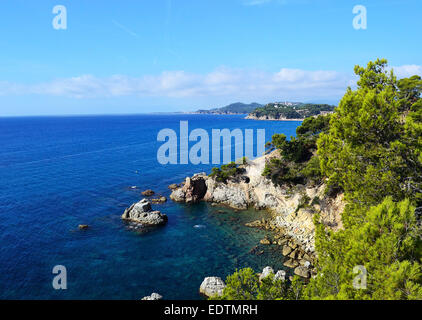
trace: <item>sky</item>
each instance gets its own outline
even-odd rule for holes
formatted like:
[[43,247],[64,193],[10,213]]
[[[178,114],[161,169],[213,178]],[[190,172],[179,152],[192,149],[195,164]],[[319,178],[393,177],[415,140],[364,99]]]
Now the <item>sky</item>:
[[[352,70],[356,64],[363,65],[377,58],[386,58],[400,78],[422,73],[422,42],[419,37],[422,26],[422,1],[418,0],[156,0],[57,0],[51,1],[1,0],[0,8],[0,116],[99,114],[119,114],[188,111],[219,107],[235,102],[256,102],[263,103],[282,101],[338,103],[348,86],[353,86],[357,82]],[[365,6],[367,14],[367,29],[355,29],[353,22],[360,13],[353,13],[353,8],[358,5]],[[66,8],[66,29],[57,29],[57,22],[63,28],[63,21],[56,18],[62,11],[52,11],[57,4]]]

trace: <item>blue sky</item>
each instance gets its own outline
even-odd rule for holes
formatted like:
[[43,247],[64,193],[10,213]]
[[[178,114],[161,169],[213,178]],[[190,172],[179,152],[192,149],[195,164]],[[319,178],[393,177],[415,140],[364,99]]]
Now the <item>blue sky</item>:
[[[355,64],[365,65],[369,61],[381,56],[387,59],[401,77],[422,73],[422,44],[420,37],[422,18],[422,2],[418,0],[226,0],[107,0],[68,0],[42,1],[2,0],[0,4],[0,116],[22,115],[138,113],[163,111],[184,111],[221,106],[237,101],[262,103],[284,100],[337,103],[348,85],[354,84],[353,68]],[[352,11],[355,5],[365,5],[368,13],[368,26],[366,30],[354,30],[352,23],[355,16]],[[53,16],[52,10],[55,5],[64,5],[67,10],[67,30],[55,30],[52,25]]]

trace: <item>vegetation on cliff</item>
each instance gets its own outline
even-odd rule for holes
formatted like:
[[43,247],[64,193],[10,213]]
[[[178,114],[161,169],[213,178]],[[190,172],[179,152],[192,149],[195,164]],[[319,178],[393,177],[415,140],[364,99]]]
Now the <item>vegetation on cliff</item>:
[[[242,173],[245,170],[239,166],[240,165],[234,162],[232,162],[227,164],[220,167],[216,167],[212,168],[212,170],[209,176],[214,178],[217,181],[226,183],[229,179],[234,177],[238,174]],[[242,165],[246,164],[247,160],[245,156],[244,158],[240,160]]]
[[[392,71],[387,71],[387,61],[378,59],[365,67],[355,66],[355,72],[359,77],[357,90],[348,89],[334,114],[326,118],[321,117],[305,121],[297,131],[297,137],[288,141],[284,135],[275,135],[270,146],[279,150],[280,156],[267,165],[264,174],[278,183],[306,182],[310,173],[319,179],[327,182],[330,189],[343,191],[347,205],[342,216],[344,229],[334,232],[321,223],[317,213],[314,220],[316,227],[317,275],[306,284],[298,297],[304,299],[422,299],[422,234],[420,217],[422,209],[422,78],[416,76],[398,81]],[[233,292],[239,284],[229,282],[222,297],[227,299],[238,298]],[[277,285],[270,287],[277,292]],[[251,291],[254,298],[256,291]]]
[[261,107],[262,105],[258,103],[252,103],[248,104],[237,102],[220,108],[216,108],[209,110],[199,110],[196,112],[203,114],[247,114],[256,109],[257,108]]
[[331,105],[323,104],[305,104],[289,105],[273,103],[270,103],[262,107],[257,108],[249,114],[249,117],[253,117],[258,118],[265,117],[268,119],[303,119],[308,117],[315,116],[319,115],[324,112],[332,112],[335,107]]
[[282,157],[273,157],[266,165],[265,169],[262,174],[272,180],[273,184],[295,184],[299,183],[304,184],[310,181],[317,181],[321,180],[321,172],[319,162],[319,158],[316,154],[318,136],[323,132],[328,131],[330,118],[330,115],[319,116],[305,119],[302,124],[296,129],[297,136],[288,140],[284,134],[274,134],[271,142],[267,144],[268,152],[277,149]]

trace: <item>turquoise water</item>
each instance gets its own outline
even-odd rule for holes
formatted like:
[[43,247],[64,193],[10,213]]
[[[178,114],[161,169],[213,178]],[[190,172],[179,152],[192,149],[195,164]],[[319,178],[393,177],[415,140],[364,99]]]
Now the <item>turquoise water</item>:
[[[263,255],[250,254],[250,250],[263,238],[264,232],[244,227],[244,223],[257,219],[266,213],[253,211],[239,212],[210,206],[204,203],[188,206],[171,202],[152,207],[168,215],[170,221],[166,226],[147,233],[140,234],[129,230],[120,217],[125,208],[142,198],[140,191],[149,188],[168,197],[170,193],[167,186],[197,172],[209,171],[212,165],[160,165],[156,158],[157,150],[162,143],[155,140],[160,129],[171,128],[178,132],[179,121],[188,119],[190,129],[203,128],[209,131],[214,128],[266,129],[266,141],[275,133],[294,134],[299,122],[285,122],[244,120],[241,116],[185,115],[142,115],[128,116],[1,118],[0,123],[0,274],[0,299],[138,299],[152,292],[158,292],[168,299],[200,299],[198,288],[204,277],[212,275],[224,277],[238,268],[249,266],[259,270],[268,265],[281,269],[283,260],[278,247],[266,247]],[[52,270],[55,265],[63,265],[67,268],[68,290],[54,290],[52,286]],[[88,224],[90,229],[82,231],[77,229],[79,224]]]

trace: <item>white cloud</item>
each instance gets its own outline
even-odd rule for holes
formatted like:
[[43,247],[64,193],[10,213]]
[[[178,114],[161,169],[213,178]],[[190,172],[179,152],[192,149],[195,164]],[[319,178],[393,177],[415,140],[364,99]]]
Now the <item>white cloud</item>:
[[[81,98],[101,98],[130,96],[185,99],[198,98],[226,98],[230,100],[270,101],[280,99],[303,101],[327,99],[339,99],[344,93],[347,87],[355,85],[356,79],[355,75],[326,70],[313,71],[298,69],[283,68],[274,73],[257,70],[247,70],[220,68],[212,72],[205,74],[190,73],[183,71],[167,71],[157,75],[148,75],[140,77],[130,77],[123,75],[116,75],[101,78],[90,75],[59,79],[48,82],[33,84],[22,84],[6,82],[0,82],[0,95],[39,95]],[[414,65],[393,68],[399,77],[422,74],[422,67]]]
[[399,79],[402,78],[410,77],[414,75],[417,75],[422,76],[422,66],[416,65],[402,65],[404,66],[394,67],[393,68],[394,72]]

